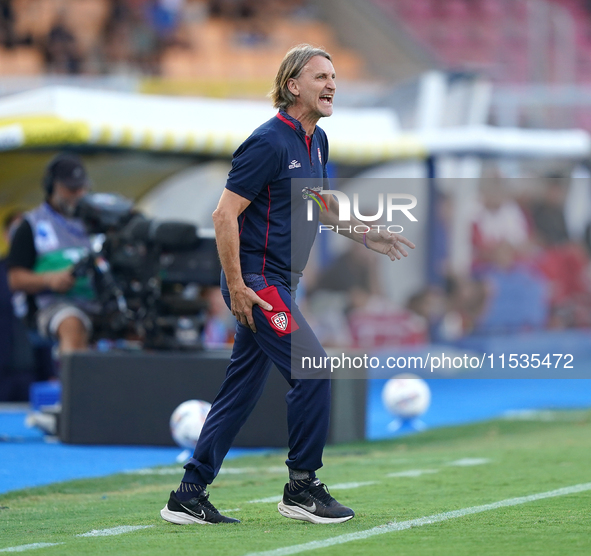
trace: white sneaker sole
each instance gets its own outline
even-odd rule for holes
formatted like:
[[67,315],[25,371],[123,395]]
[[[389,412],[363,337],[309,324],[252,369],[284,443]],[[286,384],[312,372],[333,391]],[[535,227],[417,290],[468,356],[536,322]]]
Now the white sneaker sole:
[[280,514],[287,518],[305,521],[315,524],[343,523],[353,518],[355,516],[347,516],[339,518],[328,518],[315,515],[299,507],[286,505],[282,502],[279,502],[278,506],[278,510]]
[[211,523],[189,515],[183,512],[174,512],[169,510],[167,504],[160,512],[161,517],[166,521],[175,524],[181,525],[196,524],[207,525],[211,525]]

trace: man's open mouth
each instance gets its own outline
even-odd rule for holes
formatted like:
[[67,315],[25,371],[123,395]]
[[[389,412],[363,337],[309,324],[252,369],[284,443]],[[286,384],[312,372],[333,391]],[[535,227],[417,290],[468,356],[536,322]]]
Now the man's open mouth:
[[324,104],[331,105],[332,105],[333,101],[333,99],[332,95],[323,95],[321,96],[320,97],[320,102]]

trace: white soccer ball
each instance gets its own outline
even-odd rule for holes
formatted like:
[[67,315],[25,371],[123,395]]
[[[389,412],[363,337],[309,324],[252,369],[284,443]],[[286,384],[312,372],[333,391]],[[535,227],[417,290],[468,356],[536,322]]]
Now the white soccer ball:
[[201,432],[204,423],[212,404],[202,400],[189,400],[180,404],[173,412],[170,419],[170,428],[173,439],[179,446],[188,449],[194,449]]
[[409,373],[403,373],[396,376],[386,382],[382,391],[382,401],[384,405],[391,414],[403,419],[414,419],[424,414],[430,405],[431,395],[429,387],[425,381],[416,375]]

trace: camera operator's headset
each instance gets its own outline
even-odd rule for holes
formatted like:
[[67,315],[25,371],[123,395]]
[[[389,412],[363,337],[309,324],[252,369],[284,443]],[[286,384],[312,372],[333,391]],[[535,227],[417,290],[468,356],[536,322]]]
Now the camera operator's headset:
[[[45,169],[45,172],[42,181],[42,187],[45,192],[45,199],[48,200],[53,193],[55,180],[55,174],[58,163],[66,159],[74,160],[82,165],[82,161],[76,155],[68,153],[59,153],[49,162]],[[90,184],[88,184],[85,189],[90,192]]]

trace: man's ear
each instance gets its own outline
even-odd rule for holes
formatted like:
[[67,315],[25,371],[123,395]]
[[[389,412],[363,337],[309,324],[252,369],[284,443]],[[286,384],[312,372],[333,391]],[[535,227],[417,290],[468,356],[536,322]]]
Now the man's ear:
[[287,82],[287,86],[289,91],[295,96],[299,96],[299,89],[297,81],[293,78],[290,78]]

